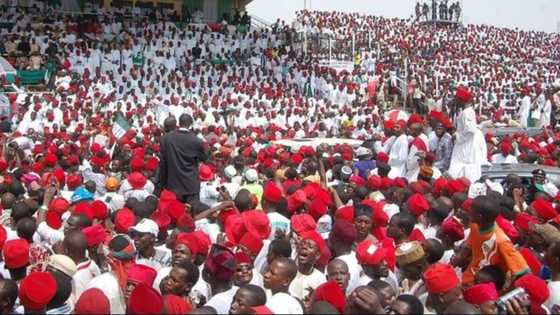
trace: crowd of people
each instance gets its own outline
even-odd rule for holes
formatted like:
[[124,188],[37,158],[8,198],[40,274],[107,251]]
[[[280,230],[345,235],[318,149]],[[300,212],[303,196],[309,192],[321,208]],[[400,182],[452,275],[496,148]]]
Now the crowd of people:
[[[545,166],[558,166],[560,136],[555,127],[555,109],[560,106],[558,44],[559,35],[471,25],[456,29],[414,24],[409,21],[335,12],[298,12],[294,24],[279,21],[267,28],[242,31],[234,27],[152,21],[147,18],[123,19],[101,9],[98,18],[84,20],[46,9],[42,15],[33,17],[14,7],[0,13],[0,20],[14,22],[0,32],[0,42],[9,51],[32,50],[58,64],[51,91],[28,93],[15,82],[16,92],[8,92],[13,115],[0,119],[2,154],[0,161],[0,249],[0,309],[5,313],[110,314],[359,314],[560,314],[560,190]],[[300,30],[310,34],[328,32],[340,40],[367,41],[366,33],[374,34],[375,50],[360,50],[352,72],[325,66],[297,37]],[[513,173],[501,181],[488,179],[481,170],[488,164],[539,163],[529,180]],[[480,125],[542,127],[536,137],[520,132],[502,137],[482,133]],[[399,90],[398,80],[409,82],[404,92]]]

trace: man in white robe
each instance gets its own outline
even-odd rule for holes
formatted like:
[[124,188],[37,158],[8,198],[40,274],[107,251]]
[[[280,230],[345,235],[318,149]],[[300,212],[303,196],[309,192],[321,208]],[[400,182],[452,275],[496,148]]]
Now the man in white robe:
[[519,109],[520,123],[523,128],[527,128],[528,126],[528,121],[531,108],[531,98],[527,93],[523,98],[521,102],[521,105]]
[[470,104],[473,98],[471,93],[463,87],[459,87],[456,94],[457,106],[463,107],[462,111],[459,115],[457,121],[457,126],[455,135],[455,142],[450,163],[449,174],[454,178],[466,177],[473,183],[477,181],[481,176],[481,166],[487,163],[487,149],[483,133],[478,127],[476,121],[476,115],[474,109]]
[[409,149],[409,144],[407,136],[404,132],[404,128],[406,127],[406,123],[404,121],[400,121],[395,124],[393,131],[393,135],[395,139],[388,149],[389,160],[388,164],[391,166],[391,170],[389,174],[389,178],[405,177],[406,173],[406,165],[408,157]]

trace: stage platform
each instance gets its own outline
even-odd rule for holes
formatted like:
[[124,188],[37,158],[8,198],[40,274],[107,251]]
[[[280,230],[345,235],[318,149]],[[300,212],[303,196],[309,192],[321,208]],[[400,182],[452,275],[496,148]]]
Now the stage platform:
[[433,20],[425,21],[426,20],[422,21],[416,22],[422,25],[434,25],[440,27],[458,27],[462,26],[462,23],[460,21],[440,20]]

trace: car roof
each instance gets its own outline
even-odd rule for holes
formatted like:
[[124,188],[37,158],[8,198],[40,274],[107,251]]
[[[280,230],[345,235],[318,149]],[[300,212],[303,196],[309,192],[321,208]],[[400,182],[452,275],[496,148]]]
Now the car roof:
[[502,137],[508,135],[512,135],[522,133],[520,134],[525,134],[531,137],[535,136],[541,133],[544,130],[541,128],[530,128],[510,127],[494,127],[490,128],[482,128],[483,133],[486,134],[491,133],[493,136],[498,137]]
[[537,169],[542,169],[547,174],[547,178],[556,185],[560,185],[560,168],[556,167],[534,164],[529,164],[521,163],[519,164],[495,164],[482,166],[482,175],[487,176],[494,179],[498,178],[502,179],[507,177],[507,175],[512,174],[516,174],[521,177],[532,177],[532,172]]

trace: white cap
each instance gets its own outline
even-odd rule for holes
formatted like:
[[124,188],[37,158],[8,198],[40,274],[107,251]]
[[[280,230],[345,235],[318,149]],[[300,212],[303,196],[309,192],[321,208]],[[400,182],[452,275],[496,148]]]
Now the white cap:
[[343,166],[341,170],[341,172],[343,175],[350,176],[352,175],[352,168],[351,168],[348,166]]
[[559,190],[553,183],[549,182],[548,182],[543,185],[543,189],[545,193],[549,195],[550,197],[555,198],[557,195],[559,191]]
[[245,173],[244,175],[247,181],[252,182],[256,182],[258,178],[258,172],[254,169],[248,169]]
[[149,233],[157,237],[159,233],[159,228],[156,222],[150,219],[148,219],[144,218],[135,225],[135,226],[131,227],[131,230],[141,233]]
[[359,147],[356,151],[356,155],[359,156],[365,156],[372,155],[372,151],[370,149],[363,147]]
[[232,178],[237,174],[237,171],[234,166],[230,165],[229,165],[224,168],[224,173],[227,177],[231,179]]

